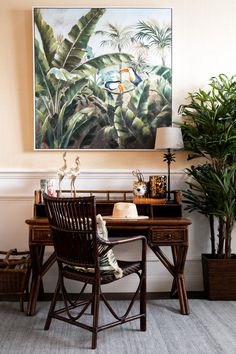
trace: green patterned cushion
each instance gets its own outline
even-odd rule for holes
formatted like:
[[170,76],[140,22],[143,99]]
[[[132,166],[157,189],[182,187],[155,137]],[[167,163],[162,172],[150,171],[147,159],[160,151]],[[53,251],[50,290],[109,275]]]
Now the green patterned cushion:
[[[99,264],[101,272],[108,273],[114,273],[114,275],[117,279],[122,277],[123,273],[122,274],[122,269],[119,267],[115,256],[113,252],[113,250],[109,250],[105,255],[101,257]],[[106,241],[108,240],[108,232],[106,226],[106,222],[105,222],[100,214],[99,213],[96,217],[97,223],[97,229],[98,235]]]

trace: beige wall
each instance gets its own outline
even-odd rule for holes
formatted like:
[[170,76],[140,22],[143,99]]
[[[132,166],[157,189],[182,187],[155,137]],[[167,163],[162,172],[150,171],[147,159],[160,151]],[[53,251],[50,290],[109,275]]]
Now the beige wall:
[[[111,1],[83,1],[39,0],[7,0],[1,2],[0,23],[0,41],[1,45],[0,66],[1,83],[0,88],[0,106],[1,128],[0,151],[0,170],[32,170],[57,169],[61,162],[61,152],[39,152],[33,150],[33,121],[32,46],[32,23],[31,14],[32,6],[82,6],[87,7],[100,6],[111,6]],[[228,0],[224,2],[217,0],[168,0],[150,1],[133,0],[129,2],[122,0],[112,1],[112,6],[116,6],[157,7],[173,7],[173,120],[177,119],[177,111],[179,104],[184,103],[188,92],[199,88],[207,84],[210,77],[223,72],[229,74],[235,73],[236,53],[236,28],[235,24],[236,6],[235,0]],[[141,152],[120,152],[114,151],[110,152],[80,151],[82,171],[91,170],[115,169],[130,170],[137,167],[145,170],[166,168],[162,160],[162,155],[155,151]],[[183,169],[186,165],[186,153],[179,153],[177,161],[172,168]],[[77,152],[72,152],[72,156]]]
[[[32,21],[31,16],[32,6],[75,6],[94,7],[111,6],[110,1],[98,1],[24,0],[2,0],[0,15],[0,41],[1,45],[0,58],[0,120],[1,124],[0,155],[0,249],[5,250],[15,247],[22,249],[28,249],[28,228],[24,220],[32,216],[33,204],[33,191],[39,188],[39,178],[56,178],[56,171],[62,162],[61,152],[37,152],[33,150],[33,112]],[[180,104],[184,103],[188,92],[196,90],[209,82],[210,77],[221,73],[234,74],[236,67],[236,0],[221,1],[217,0],[155,0],[116,1],[111,4],[118,6],[173,7],[173,120],[177,119],[177,111]],[[133,180],[132,169],[140,168],[147,180],[149,175],[161,173],[166,170],[166,164],[162,162],[162,155],[154,151],[142,152],[102,152],[80,151],[81,173],[77,181],[77,187],[84,189],[130,189]],[[184,212],[184,216],[191,218],[192,224],[189,229],[189,248],[185,273],[187,290],[202,290],[202,285],[200,255],[209,248],[209,230],[206,218],[198,214]],[[148,291],[169,291],[171,284],[171,277],[162,267],[149,249],[148,254]],[[177,161],[171,165],[171,189],[184,189],[184,169],[187,165],[186,152],[178,152]],[[45,275],[45,291],[53,291],[56,280],[56,269]],[[70,152],[69,157],[72,163],[76,152]],[[129,291],[130,284],[126,283],[123,291]],[[236,237],[232,248],[236,250]],[[129,250],[132,256],[134,250]]]

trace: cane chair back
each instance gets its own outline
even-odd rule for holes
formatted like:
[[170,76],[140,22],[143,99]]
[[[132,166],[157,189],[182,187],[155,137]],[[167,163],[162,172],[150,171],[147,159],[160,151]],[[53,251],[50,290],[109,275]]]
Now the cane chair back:
[[[57,260],[65,264],[77,266],[94,268],[98,267],[98,252],[96,238],[96,212],[95,197],[72,198],[51,198],[50,201],[45,203],[47,209],[49,221],[51,227],[54,246],[56,252]],[[69,246],[73,244],[73,248]],[[46,200],[47,196],[43,199]]]

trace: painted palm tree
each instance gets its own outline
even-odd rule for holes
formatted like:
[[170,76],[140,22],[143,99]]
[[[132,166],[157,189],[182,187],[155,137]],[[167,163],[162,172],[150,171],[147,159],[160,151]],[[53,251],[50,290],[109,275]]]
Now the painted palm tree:
[[132,34],[132,30],[130,26],[121,26],[108,23],[105,29],[103,30],[96,31],[96,35],[100,35],[108,39],[104,39],[100,42],[100,46],[107,46],[113,49],[114,50],[118,50],[119,53],[121,53],[123,49],[128,47],[131,43]]
[[160,56],[161,57],[162,65],[165,66],[166,50],[170,48],[171,47],[172,35],[171,29],[168,25],[162,28],[157,24],[149,22],[149,23],[143,21],[139,21],[137,25],[137,30],[139,31],[135,34],[134,39],[142,41],[150,46],[150,47],[155,49]]
[[139,40],[135,40],[134,36],[132,39],[132,45],[131,50],[134,55],[135,60],[130,65],[136,69],[139,69],[139,72],[144,72],[149,71],[150,67],[150,66],[148,63],[148,59],[149,51],[150,47],[146,44],[143,42]]

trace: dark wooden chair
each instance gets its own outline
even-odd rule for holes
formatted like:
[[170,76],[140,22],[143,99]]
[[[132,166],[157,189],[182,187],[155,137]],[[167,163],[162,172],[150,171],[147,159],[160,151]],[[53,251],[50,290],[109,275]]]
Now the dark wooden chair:
[[[58,319],[88,330],[92,332],[92,349],[95,349],[97,345],[97,333],[101,331],[136,319],[140,319],[140,330],[146,331],[146,237],[140,236],[112,241],[105,241],[99,237],[97,230],[96,211],[96,200],[94,196],[73,198],[61,197],[50,197],[44,194],[44,200],[51,230],[59,272],[57,285],[51,303],[44,329],[48,330],[50,326],[52,318]],[[128,244],[139,240],[142,244],[142,248],[140,259],[136,261],[121,261],[117,260],[119,266],[123,272],[122,278],[134,273],[138,275],[138,286],[124,314],[120,317],[112,307],[101,290],[101,285],[118,281],[112,273],[105,273],[100,270],[99,263],[100,258],[116,245],[124,245],[129,248]],[[102,299],[106,306],[115,319],[112,322],[99,325],[99,303]],[[76,295],[76,299],[72,299],[72,294],[68,294],[64,280],[71,279],[83,283],[82,289]],[[134,302],[139,296],[140,304],[138,313],[131,315],[130,311],[133,306]],[[87,312],[92,316],[91,324],[89,325],[82,320],[82,316]],[[59,293],[62,293],[63,303],[63,307],[56,309],[56,305]],[[92,291],[88,293],[84,291],[87,285],[92,285]],[[85,270],[92,267],[93,272]]]

